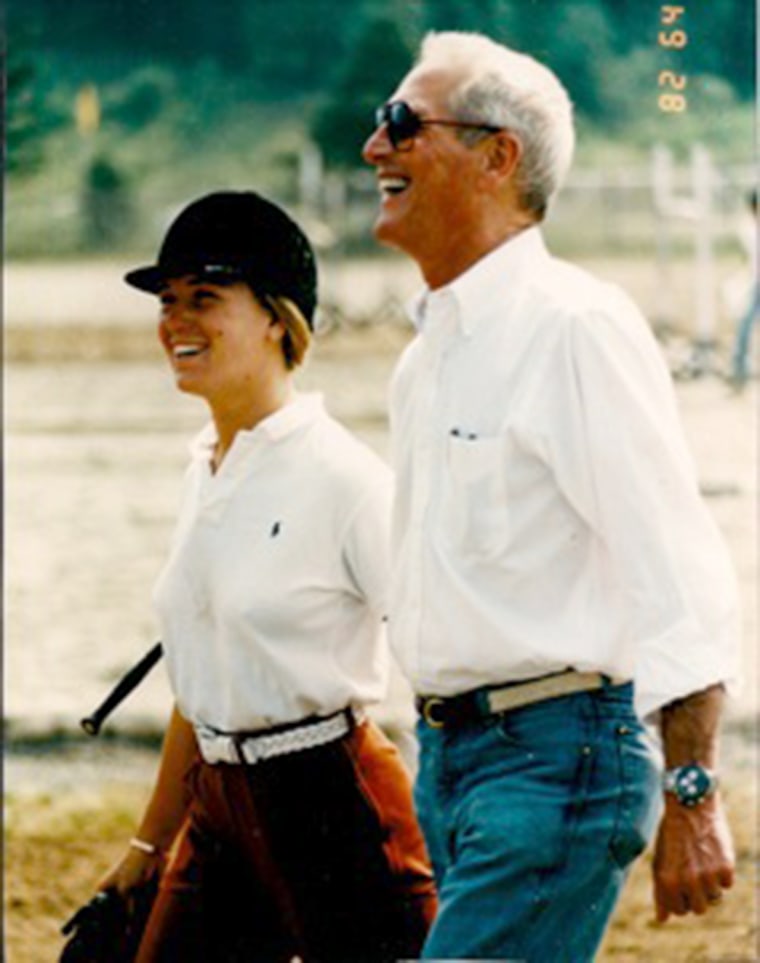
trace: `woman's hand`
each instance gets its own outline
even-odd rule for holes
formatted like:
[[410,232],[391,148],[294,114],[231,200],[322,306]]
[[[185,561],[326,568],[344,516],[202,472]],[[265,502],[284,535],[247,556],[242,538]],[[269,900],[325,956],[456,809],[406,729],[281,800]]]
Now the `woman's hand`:
[[[97,886],[100,891],[113,889],[126,899],[130,910],[134,905],[134,898],[144,885],[150,882],[163,871],[167,855],[170,850],[187,814],[189,802],[185,784],[187,774],[199,760],[199,752],[193,728],[181,715],[175,706],[164,741],[158,775],[145,811],[136,831],[137,836],[117,864],[102,877]],[[155,852],[146,851],[156,845]]]
[[131,899],[137,891],[153,880],[156,875],[162,872],[165,860],[163,854],[158,852],[152,854],[130,847],[119,862],[101,878],[97,886],[100,891],[111,889],[116,890],[131,905]]

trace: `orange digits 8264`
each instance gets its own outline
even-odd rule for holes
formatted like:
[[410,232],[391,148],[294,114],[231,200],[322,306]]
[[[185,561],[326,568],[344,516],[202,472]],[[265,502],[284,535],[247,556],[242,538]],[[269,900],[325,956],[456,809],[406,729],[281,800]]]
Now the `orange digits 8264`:
[[[658,73],[658,87],[660,91],[658,98],[658,105],[661,111],[668,113],[683,113],[687,107],[687,99],[683,92],[687,85],[687,78],[684,74],[672,69],[664,69]],[[688,36],[681,23],[686,11],[685,6],[662,5],[660,9],[660,29],[658,33],[658,45],[662,48],[672,51],[682,50],[688,43]]]

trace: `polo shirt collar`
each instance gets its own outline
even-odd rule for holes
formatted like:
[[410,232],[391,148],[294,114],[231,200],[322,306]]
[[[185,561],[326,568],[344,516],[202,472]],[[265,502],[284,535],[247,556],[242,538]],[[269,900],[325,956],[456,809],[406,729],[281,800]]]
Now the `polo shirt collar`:
[[[314,392],[295,395],[291,401],[265,418],[251,429],[240,431],[235,439],[235,446],[246,445],[268,440],[274,442],[279,441],[317,420],[324,412],[323,394]],[[208,459],[210,454],[219,439],[214,422],[210,421],[201,431],[190,444],[191,455],[196,458]]]
[[495,294],[502,299],[508,298],[528,271],[532,271],[549,257],[539,226],[533,226],[508,239],[486,255],[447,285],[433,291],[426,287],[409,303],[408,312],[418,332],[423,332],[427,322],[442,304],[453,304],[460,332],[466,336],[471,335],[482,318],[490,312],[492,299]]

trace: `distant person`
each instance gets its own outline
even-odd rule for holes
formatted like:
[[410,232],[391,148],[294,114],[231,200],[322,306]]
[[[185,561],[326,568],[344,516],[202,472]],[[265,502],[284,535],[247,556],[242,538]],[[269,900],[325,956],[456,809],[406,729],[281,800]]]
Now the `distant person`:
[[760,316],[760,262],[758,258],[758,193],[756,188],[749,193],[748,206],[751,213],[742,232],[742,240],[746,251],[751,273],[751,282],[750,293],[746,307],[738,322],[733,352],[731,377],[733,385],[740,390],[745,386],[750,374],[750,350],[753,330]]
[[[645,848],[665,801],[654,858],[656,915],[704,913],[732,883],[735,857],[717,786],[717,735],[725,684],[735,677],[738,657],[735,579],[718,530],[701,499],[666,367],[646,321],[622,291],[547,253],[539,226],[570,165],[574,142],[571,104],[556,75],[534,60],[472,33],[428,34],[417,63],[377,113],[377,128],[364,145],[364,159],[375,168],[381,197],[375,237],[414,258],[427,285],[412,309],[417,335],[399,361],[391,391],[392,452],[397,471],[390,623],[391,641],[417,693],[421,755],[415,796],[439,886],[440,907],[421,958],[576,963],[592,960],[633,859]],[[645,732],[644,721],[659,721],[667,767],[663,778]]]
[[[292,379],[309,346],[317,288],[314,254],[302,231],[281,209],[253,192],[219,192],[186,206],[169,229],[155,264],[128,272],[127,283],[156,295],[160,302],[159,336],[180,390],[199,396],[209,405],[211,421],[194,442],[172,549],[155,591],[163,642],[176,704],[166,735],[157,783],[125,856],[100,884],[128,896],[160,872],[160,886],[137,957],[138,963],[222,963],[228,949],[237,960],[351,963],[416,957],[435,908],[432,875],[413,809],[410,780],[395,748],[364,713],[384,695],[389,664],[380,622],[385,617],[390,475],[382,461],[326,414],[320,396],[297,393]],[[211,904],[223,915],[209,920]]]

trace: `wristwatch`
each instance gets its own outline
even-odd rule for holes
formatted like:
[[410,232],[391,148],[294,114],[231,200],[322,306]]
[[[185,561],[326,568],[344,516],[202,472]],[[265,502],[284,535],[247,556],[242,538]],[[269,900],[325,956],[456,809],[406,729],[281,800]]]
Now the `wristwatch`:
[[718,784],[718,777],[714,772],[696,763],[666,769],[663,774],[662,787],[665,792],[672,794],[681,805],[691,808],[699,805],[716,791]]

